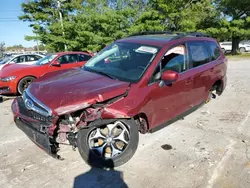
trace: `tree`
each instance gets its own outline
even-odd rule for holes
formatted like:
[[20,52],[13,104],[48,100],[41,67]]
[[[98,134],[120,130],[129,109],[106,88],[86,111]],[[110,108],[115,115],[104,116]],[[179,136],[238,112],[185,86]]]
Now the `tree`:
[[[58,0],[38,0],[34,1],[28,1],[22,4],[23,15],[19,17],[21,20],[31,22],[30,26],[33,28],[34,36],[26,36],[26,40],[34,40],[41,41],[42,44],[46,45],[46,49],[50,51],[63,51],[65,44],[69,50],[85,50],[98,51],[104,46],[120,38],[143,31],[161,31],[165,30],[174,31],[200,31],[208,33],[220,40],[231,38],[236,45],[242,39],[248,36],[249,26],[249,4],[247,4],[250,0],[246,0],[243,2],[236,2],[236,0],[167,0],[150,0],[59,0],[60,8],[58,5]],[[63,20],[63,28],[60,19],[60,12]]]
[[245,39],[250,36],[250,0],[238,1],[240,0],[219,0],[215,1],[218,7],[221,11],[223,14],[223,19],[220,26],[225,30],[223,31],[227,31],[228,35],[232,41],[232,54],[237,54],[239,47],[239,42],[244,39]]
[[0,57],[3,57],[3,53],[5,49],[4,46],[5,46],[5,42],[1,42],[0,45]]
[[25,48],[20,44],[18,45],[9,46],[5,49],[8,51],[12,51],[15,50],[13,51],[18,50],[22,50]]

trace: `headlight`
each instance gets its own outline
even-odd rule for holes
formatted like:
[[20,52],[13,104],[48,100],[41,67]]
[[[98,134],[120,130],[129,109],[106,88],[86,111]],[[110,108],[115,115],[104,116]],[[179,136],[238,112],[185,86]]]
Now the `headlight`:
[[10,76],[8,77],[0,78],[0,80],[4,82],[8,82],[13,80],[18,76]]

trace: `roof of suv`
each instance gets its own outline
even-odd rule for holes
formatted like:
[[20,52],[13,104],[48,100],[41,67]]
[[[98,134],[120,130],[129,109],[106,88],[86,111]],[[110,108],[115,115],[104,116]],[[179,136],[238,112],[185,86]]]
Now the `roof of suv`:
[[[154,32],[145,32],[145,35],[144,33],[140,34],[136,34],[123,39],[117,40],[117,42],[129,42],[133,43],[150,44],[152,45],[161,47],[165,45],[169,42],[175,40],[185,38],[190,38],[195,39],[193,38],[198,38],[201,40],[214,40],[214,39],[207,35],[202,33],[192,32],[194,33],[170,33],[172,34],[161,32],[163,33],[158,32],[157,31],[155,35]],[[150,34],[147,34],[148,33]]]

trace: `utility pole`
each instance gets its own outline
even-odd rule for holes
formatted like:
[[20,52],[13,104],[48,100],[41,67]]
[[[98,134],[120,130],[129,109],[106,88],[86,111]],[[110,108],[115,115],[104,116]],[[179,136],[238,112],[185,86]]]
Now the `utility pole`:
[[37,38],[37,34],[36,33],[36,38],[37,50],[39,53],[39,43]]
[[[59,16],[62,30],[62,34],[65,40],[64,26],[63,23],[63,19],[61,11],[61,4],[60,0],[57,0],[57,5],[59,12]],[[64,46],[65,51],[67,51],[67,47],[65,43]]]

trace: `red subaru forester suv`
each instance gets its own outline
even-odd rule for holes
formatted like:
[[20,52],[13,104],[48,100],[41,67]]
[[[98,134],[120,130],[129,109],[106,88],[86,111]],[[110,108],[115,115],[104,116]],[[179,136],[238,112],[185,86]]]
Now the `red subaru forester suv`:
[[84,67],[46,74],[31,84],[21,97],[17,97],[12,104],[12,109],[15,123],[31,140],[48,153],[56,158],[60,158],[58,152],[60,144],[68,144],[77,147],[82,157],[88,164],[98,167],[111,167],[124,164],[134,155],[138,145],[138,134],[152,132],[188,114],[198,107],[207,102],[215,95],[221,95],[226,85],[227,60],[223,54],[216,40],[200,33],[172,34],[163,34],[144,33],[119,40],[106,47],[86,63]]

